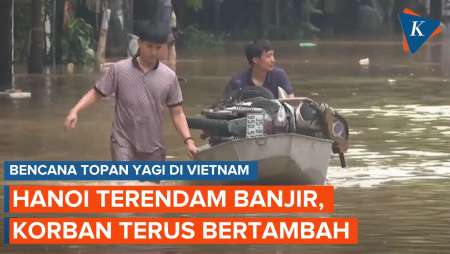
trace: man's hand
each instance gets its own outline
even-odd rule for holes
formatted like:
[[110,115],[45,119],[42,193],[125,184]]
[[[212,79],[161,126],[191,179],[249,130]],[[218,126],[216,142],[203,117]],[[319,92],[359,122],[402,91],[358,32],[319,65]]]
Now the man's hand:
[[76,112],[72,111],[70,111],[65,120],[64,126],[66,130],[69,130],[75,128],[78,120],[78,116]]
[[187,140],[186,144],[186,148],[188,156],[192,159],[194,159],[195,154],[198,152],[198,148],[197,147],[195,144],[195,143],[192,139],[188,139],[190,140]]
[[91,88],[79,101],[72,109],[67,116],[64,125],[65,129],[68,130],[75,128],[78,120],[78,113],[82,111],[84,109],[93,104],[100,99],[100,96],[97,91],[93,88]]

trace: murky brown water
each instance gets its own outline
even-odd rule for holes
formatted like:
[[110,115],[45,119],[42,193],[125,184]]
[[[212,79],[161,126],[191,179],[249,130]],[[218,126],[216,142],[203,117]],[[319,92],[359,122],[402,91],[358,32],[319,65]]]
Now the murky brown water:
[[[338,168],[338,159],[334,158],[329,169],[328,183],[336,186],[335,217],[355,217],[359,219],[359,244],[354,246],[182,246],[66,246],[0,247],[0,252],[74,252],[78,253],[99,252],[143,252],[172,253],[195,252],[207,253],[221,251],[228,253],[247,252],[284,253],[288,252],[353,253],[450,253],[450,198],[448,191],[450,184],[450,64],[450,48],[448,43],[440,42],[422,49],[418,55],[411,56],[402,54],[400,41],[360,42],[319,42],[316,48],[300,48],[297,42],[276,43],[278,64],[286,69],[296,89],[296,94],[328,102],[346,116],[351,126],[351,149],[347,155],[348,169]],[[74,75],[31,76],[19,75],[17,79],[18,86],[34,93],[31,99],[14,101],[0,97],[0,160],[109,160],[109,130],[111,125],[113,101],[108,99],[81,114],[78,128],[71,132],[62,131],[62,123],[66,113],[81,95],[91,86],[98,75],[92,74]],[[195,114],[218,98],[230,76],[247,66],[240,45],[231,45],[224,50],[179,52],[178,73],[190,81],[183,87],[186,111],[190,114]],[[182,143],[171,126],[167,121],[166,136],[169,159],[187,160]],[[368,68],[361,68],[357,62],[362,58],[370,58],[371,63]]]

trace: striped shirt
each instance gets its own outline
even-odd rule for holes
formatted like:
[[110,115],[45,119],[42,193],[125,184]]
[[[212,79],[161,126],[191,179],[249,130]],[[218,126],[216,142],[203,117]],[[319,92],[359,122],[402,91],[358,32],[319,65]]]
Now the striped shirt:
[[163,111],[166,106],[171,107],[181,105],[183,100],[181,91],[176,74],[169,67],[162,63],[158,63],[153,69],[145,73],[139,66],[136,57],[132,57],[113,64],[108,70],[101,80],[97,82],[94,88],[97,92],[103,96],[109,96],[115,93],[115,111],[111,134],[114,139],[122,146],[129,147],[131,144],[137,151],[142,152],[150,153],[160,149],[165,150],[162,125],[163,121]]

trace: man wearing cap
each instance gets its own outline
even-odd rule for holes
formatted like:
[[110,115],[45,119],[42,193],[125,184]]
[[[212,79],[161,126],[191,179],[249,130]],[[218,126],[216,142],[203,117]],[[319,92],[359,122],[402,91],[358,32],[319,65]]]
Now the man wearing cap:
[[163,140],[163,131],[162,127],[164,106],[168,107],[173,125],[182,137],[184,141],[188,155],[192,158],[198,150],[191,136],[182,106],[183,98],[176,74],[167,66],[159,61],[159,55],[161,47],[166,42],[168,33],[163,30],[153,26],[152,29],[142,29],[139,33],[139,51],[134,57],[114,63],[100,81],[96,83],[94,87],[88,91],[70,111],[65,120],[65,129],[75,128],[78,120],[78,113],[94,103],[101,98],[115,94],[115,110],[113,124],[111,132],[111,152],[112,160],[124,161],[137,160],[154,160],[158,161],[165,160],[165,148]]

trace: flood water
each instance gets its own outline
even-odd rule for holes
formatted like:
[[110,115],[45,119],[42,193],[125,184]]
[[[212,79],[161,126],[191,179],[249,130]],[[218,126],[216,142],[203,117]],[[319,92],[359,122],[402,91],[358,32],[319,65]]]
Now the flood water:
[[[135,246],[0,246],[0,253],[23,252],[108,253],[113,252],[134,253],[138,252],[155,253],[209,253],[213,252],[314,253],[450,253],[450,151],[450,48],[448,41],[442,40],[426,46],[415,56],[403,54],[399,40],[318,42],[316,47],[302,48],[295,41],[275,43],[277,64],[286,69],[298,96],[306,96],[330,104],[348,119],[351,129],[351,147],[346,156],[348,168],[340,169],[338,158],[334,156],[329,168],[327,184],[335,186],[335,213],[325,216],[338,217],[356,217],[359,221],[359,243],[355,245],[289,245],[163,246],[157,245]],[[32,99],[21,100],[0,98],[0,161],[10,160],[109,160],[109,131],[112,119],[113,100],[106,99],[80,114],[78,128],[66,133],[62,127],[64,118],[69,109],[101,74],[56,74],[48,76],[17,75],[18,87],[33,93]],[[218,99],[231,75],[247,67],[241,44],[233,44],[219,50],[180,51],[177,72],[189,82],[183,86],[185,111],[191,116]],[[169,160],[187,160],[182,142],[169,122],[165,122]],[[370,58],[370,65],[364,68],[357,63],[364,58]],[[194,132],[197,142],[201,143],[198,132]],[[264,216],[290,216],[277,214]]]

